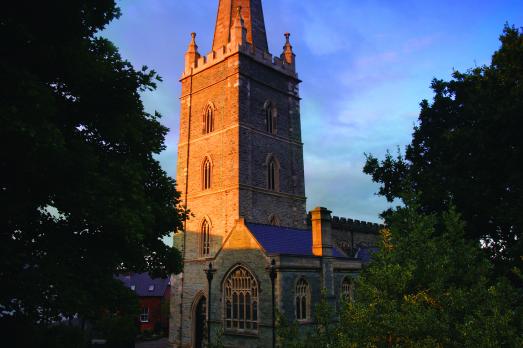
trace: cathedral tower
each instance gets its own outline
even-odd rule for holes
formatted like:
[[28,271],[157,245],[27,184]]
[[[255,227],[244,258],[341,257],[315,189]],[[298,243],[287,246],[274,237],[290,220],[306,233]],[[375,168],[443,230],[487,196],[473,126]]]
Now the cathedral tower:
[[[192,214],[186,222],[183,235],[184,271],[173,283],[171,342],[175,347],[201,347],[204,339],[201,333],[205,317],[207,282],[204,270],[210,262],[222,268],[215,277],[223,279],[230,266],[242,262],[252,270],[259,268],[259,282],[269,282],[265,270],[267,260],[260,251],[242,254],[240,245],[232,252],[223,252],[224,244],[235,230],[241,239],[244,223],[275,225],[285,228],[306,228],[303,152],[301,133],[298,86],[300,82],[295,70],[295,58],[290,41],[290,34],[285,34],[283,51],[278,58],[269,54],[261,0],[219,0],[212,51],[205,55],[200,55],[194,32],[185,55],[185,68],[181,78],[182,85],[177,173],[177,185],[182,194],[182,201]],[[210,306],[216,319],[223,318],[225,298],[220,289],[223,280],[217,280],[215,293],[218,298],[211,300]],[[265,291],[259,303],[259,311],[266,315],[260,318],[260,337],[265,336],[262,332],[270,324],[269,293]],[[258,303],[251,299],[251,314],[258,310]],[[250,258],[249,266],[244,262]]]
[[219,249],[223,240],[240,217],[250,222],[273,224],[291,227],[305,227],[304,170],[301,137],[298,87],[299,81],[295,69],[295,58],[287,33],[283,52],[279,58],[269,55],[261,0],[220,0],[214,36],[213,50],[205,56],[200,56],[194,32],[185,57],[185,70],[181,79],[182,86],[180,132],[177,171],[177,183],[185,204],[193,215],[186,223],[186,259],[210,257]]

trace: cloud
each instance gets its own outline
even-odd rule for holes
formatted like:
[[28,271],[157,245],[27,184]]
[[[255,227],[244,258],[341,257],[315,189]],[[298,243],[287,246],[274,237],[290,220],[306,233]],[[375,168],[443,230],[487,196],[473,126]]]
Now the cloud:
[[[283,44],[283,33],[289,30],[297,61],[298,72],[303,82],[300,86],[306,181],[309,208],[318,205],[326,206],[339,215],[377,222],[377,215],[388,206],[383,198],[375,196],[378,187],[362,171],[365,151],[382,157],[385,150],[408,144],[419,110],[419,101],[433,96],[428,84],[433,77],[449,77],[452,67],[463,70],[472,66],[475,60],[479,63],[489,61],[491,54],[499,45],[497,40],[504,22],[523,23],[523,9],[521,1],[509,0],[479,3],[470,1],[428,0],[422,3],[410,0],[376,0],[362,1],[328,0],[315,1],[293,0],[263,1],[269,45],[274,55],[280,55]],[[156,69],[164,79],[156,92],[141,95],[147,111],[157,110],[163,114],[162,122],[171,129],[166,139],[167,150],[158,156],[163,167],[173,178],[176,173],[177,147],[179,127],[179,97],[181,92],[178,80],[183,68],[183,57],[192,31],[198,32],[197,43],[203,55],[211,49],[218,0],[136,0],[119,2],[123,14],[120,20],[113,22],[103,34],[115,42],[123,56],[136,66],[147,65]]]

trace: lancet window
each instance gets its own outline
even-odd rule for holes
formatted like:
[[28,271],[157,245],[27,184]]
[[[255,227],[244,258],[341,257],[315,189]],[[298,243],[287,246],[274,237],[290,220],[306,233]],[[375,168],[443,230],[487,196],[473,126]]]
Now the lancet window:
[[277,110],[275,106],[270,102],[267,102],[265,106],[265,111],[266,131],[270,133],[274,134],[276,133],[277,115]]
[[208,158],[206,158],[203,164],[202,169],[202,187],[205,191],[206,190],[211,188],[212,165]]
[[203,126],[203,133],[206,134],[210,133],[214,131],[214,111],[212,107],[213,106],[208,106],[205,111],[204,115]]
[[275,160],[274,158],[271,158],[268,163],[267,168],[267,188],[272,191],[278,191],[279,187],[279,168],[278,164]]
[[259,315],[258,310],[258,285],[256,279],[247,269],[242,266],[237,266],[227,277],[224,281],[225,326],[226,330],[243,331],[257,331],[258,327],[258,319]]
[[269,217],[269,224],[274,226],[278,226],[280,225],[280,221],[279,217],[275,214],[274,214]]
[[209,256],[210,254],[210,225],[208,221],[204,220],[201,227],[200,252],[201,256]]

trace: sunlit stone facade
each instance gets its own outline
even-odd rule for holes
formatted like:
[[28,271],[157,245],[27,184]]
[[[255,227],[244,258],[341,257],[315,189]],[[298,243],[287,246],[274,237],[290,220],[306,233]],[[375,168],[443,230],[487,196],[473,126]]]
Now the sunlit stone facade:
[[[177,185],[182,194],[182,200],[192,214],[185,224],[185,230],[175,236],[177,246],[184,251],[184,273],[173,277],[169,342],[174,347],[203,347],[207,341],[207,326],[209,322],[213,341],[220,336],[224,344],[233,347],[270,347],[272,343],[272,291],[268,268],[274,259],[277,276],[275,284],[276,307],[291,320],[297,319],[306,328],[314,318],[313,304],[318,301],[321,289],[325,288],[333,305],[338,301],[343,281],[354,276],[361,267],[362,261],[348,256],[361,241],[371,246],[378,226],[363,223],[364,233],[355,233],[346,220],[332,219],[329,210],[317,208],[308,218],[305,209],[305,189],[300,117],[299,81],[289,34],[285,34],[283,51],[279,57],[273,57],[268,50],[261,0],[220,0],[212,51],[204,56],[200,55],[194,33],[185,56],[185,69],[181,78],[182,88],[177,173]],[[207,317],[208,282],[204,271],[211,262],[216,271],[212,282],[209,321]],[[302,295],[297,313],[296,289],[299,282]]]

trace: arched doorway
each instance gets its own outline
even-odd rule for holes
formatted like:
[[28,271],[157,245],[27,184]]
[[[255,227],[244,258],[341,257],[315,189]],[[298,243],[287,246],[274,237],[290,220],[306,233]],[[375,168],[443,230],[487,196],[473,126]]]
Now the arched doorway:
[[203,348],[206,341],[206,336],[207,332],[206,327],[207,323],[206,322],[207,309],[206,298],[203,296],[201,296],[194,307],[193,316],[193,330],[194,344],[194,348]]

